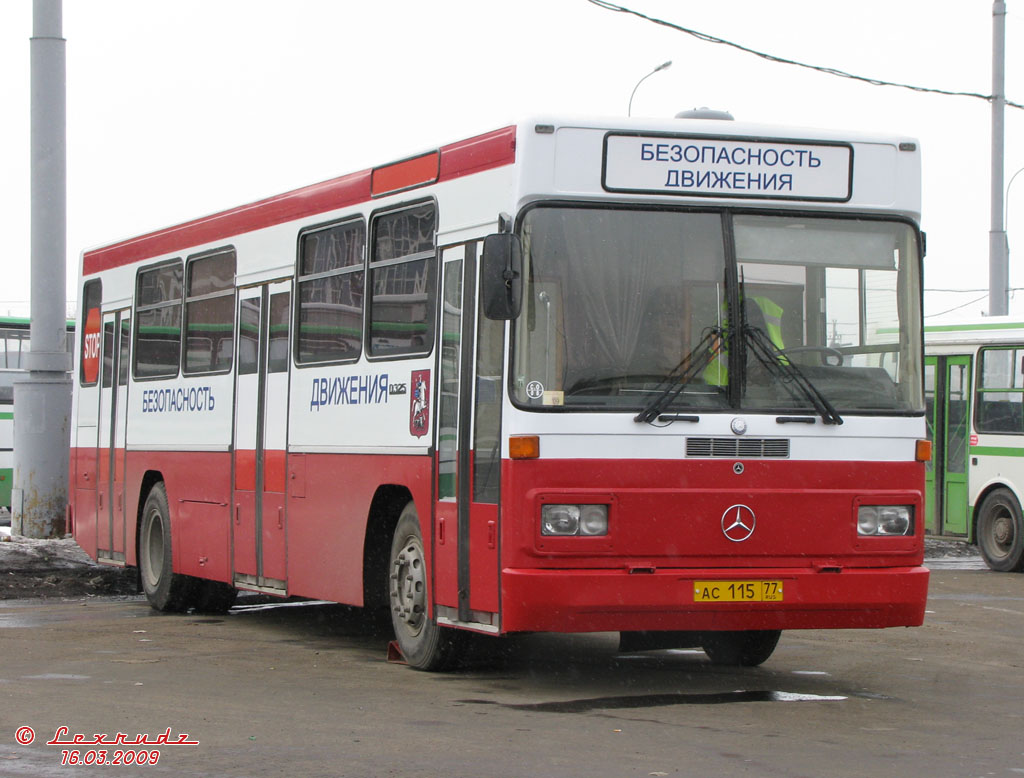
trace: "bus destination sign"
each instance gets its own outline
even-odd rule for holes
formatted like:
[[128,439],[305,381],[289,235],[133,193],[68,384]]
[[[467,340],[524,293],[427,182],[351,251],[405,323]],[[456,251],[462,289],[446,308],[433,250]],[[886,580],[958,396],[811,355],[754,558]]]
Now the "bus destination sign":
[[853,148],[848,144],[838,144],[685,136],[651,136],[609,133],[605,138],[602,185],[609,192],[650,193],[696,196],[811,200],[840,202],[849,200],[852,192]]

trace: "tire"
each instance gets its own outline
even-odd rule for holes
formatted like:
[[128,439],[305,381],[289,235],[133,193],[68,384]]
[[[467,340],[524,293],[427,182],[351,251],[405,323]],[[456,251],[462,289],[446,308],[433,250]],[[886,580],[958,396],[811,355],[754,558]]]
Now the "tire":
[[393,628],[398,645],[408,665],[418,670],[439,671],[451,667],[461,656],[466,637],[465,633],[438,625],[427,613],[430,601],[428,579],[422,535],[414,503],[410,501],[401,512],[394,534],[389,559],[388,594]]
[[755,631],[711,632],[705,634],[702,644],[703,649],[713,663],[717,665],[751,667],[760,665],[771,656],[776,647],[781,635],[781,630],[757,630]]
[[197,613],[218,614],[226,613],[233,605],[237,597],[238,591],[232,586],[222,582],[198,579],[194,579],[192,602]]
[[1011,491],[1005,488],[1000,488],[991,492],[983,501],[979,510],[977,528],[977,540],[980,552],[989,568],[1001,572],[1012,572],[1024,569],[1024,521],[1020,505]]
[[668,631],[620,631],[619,653],[630,653],[657,650],[691,648],[701,646],[704,635],[698,632]]
[[143,510],[138,539],[139,572],[143,590],[150,604],[155,610],[163,612],[180,612],[186,610],[190,603],[192,582],[188,577],[173,573],[172,564],[171,531],[168,504],[165,486],[161,482],[154,485],[148,495]]

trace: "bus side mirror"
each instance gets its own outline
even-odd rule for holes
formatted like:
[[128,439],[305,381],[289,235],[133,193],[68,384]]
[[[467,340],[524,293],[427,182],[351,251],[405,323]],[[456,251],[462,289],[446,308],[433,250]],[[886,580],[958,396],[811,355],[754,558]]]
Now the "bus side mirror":
[[481,267],[482,277],[481,287],[483,312],[488,319],[499,320],[513,320],[520,315],[522,296],[522,245],[518,236],[511,233],[497,233],[485,237]]

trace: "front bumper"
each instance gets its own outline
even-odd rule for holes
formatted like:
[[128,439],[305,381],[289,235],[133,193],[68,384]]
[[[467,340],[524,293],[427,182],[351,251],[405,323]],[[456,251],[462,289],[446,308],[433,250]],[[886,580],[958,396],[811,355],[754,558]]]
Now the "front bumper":
[[[929,576],[928,568],[918,567],[801,569],[788,568],[698,569],[617,570],[541,569],[505,569],[502,574],[502,632],[537,631],[570,632],[622,631],[677,631],[872,628],[919,625],[923,623]],[[694,581],[782,581],[784,594],[783,602],[695,602]]]

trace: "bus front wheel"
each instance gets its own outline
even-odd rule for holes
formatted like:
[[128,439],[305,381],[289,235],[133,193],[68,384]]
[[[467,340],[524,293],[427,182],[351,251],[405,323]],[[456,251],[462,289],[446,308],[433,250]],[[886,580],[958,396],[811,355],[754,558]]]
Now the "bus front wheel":
[[416,669],[428,671],[444,670],[456,662],[465,638],[465,633],[439,625],[429,615],[429,587],[422,535],[414,502],[410,501],[402,511],[394,533],[389,560],[389,580],[388,591],[392,622],[397,642],[408,665]]
[[702,648],[714,664],[732,666],[758,666],[767,660],[772,654],[781,636],[781,630],[754,630],[752,631],[736,631],[710,632],[705,634],[702,641]]
[[190,579],[186,576],[173,573],[172,562],[170,521],[167,497],[163,483],[156,483],[150,491],[145,503],[139,531],[139,544],[138,551],[140,578],[144,592],[150,604],[155,610],[167,612],[179,612],[188,608]]
[[1003,572],[1020,571],[1024,566],[1024,521],[1020,505],[1011,491],[1004,488],[999,488],[990,493],[984,500],[979,511],[977,530],[977,538],[979,549],[987,565],[993,570]]

